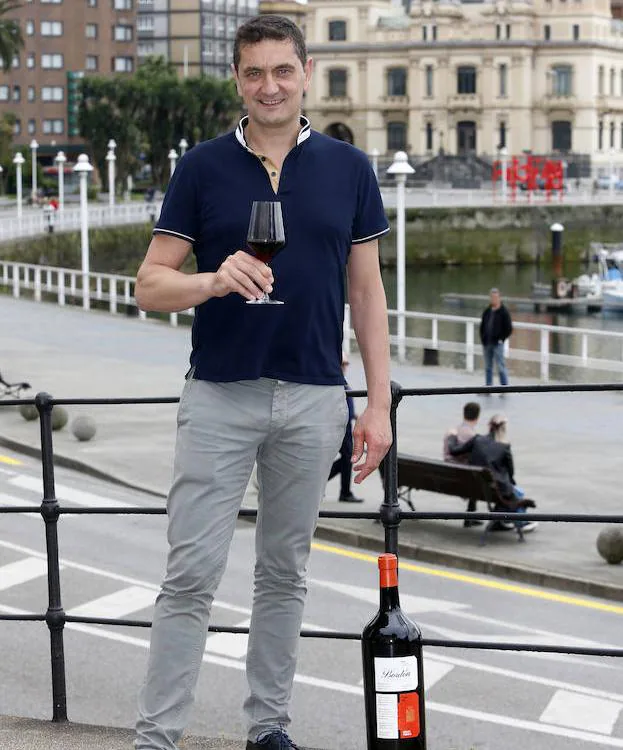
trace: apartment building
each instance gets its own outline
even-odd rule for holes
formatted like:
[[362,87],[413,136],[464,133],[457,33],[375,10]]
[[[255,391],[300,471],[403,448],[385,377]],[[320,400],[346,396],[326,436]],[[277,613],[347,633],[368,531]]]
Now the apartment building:
[[163,56],[174,64],[180,76],[191,76],[203,73],[220,78],[229,78],[233,49],[233,43],[237,27],[248,18],[258,14],[259,0],[138,0],[138,12],[137,25],[139,62],[152,55]]
[[14,145],[27,146],[35,138],[39,145],[39,154],[45,162],[62,149],[71,157],[80,150],[81,140],[78,135],[76,83],[83,74],[107,75],[133,73],[136,65],[136,0],[29,0],[14,14],[21,22],[25,44],[9,74],[0,71],[0,114],[10,111],[16,115]]
[[495,156],[503,146],[511,153],[572,153],[589,155],[596,165],[619,162],[623,153],[623,22],[614,17],[609,0],[468,0],[411,0],[409,14],[394,0],[308,0],[306,21],[307,43],[315,61],[315,79],[306,98],[306,110],[316,128],[346,138],[369,153],[374,149],[385,155],[401,149],[415,155],[476,153]]

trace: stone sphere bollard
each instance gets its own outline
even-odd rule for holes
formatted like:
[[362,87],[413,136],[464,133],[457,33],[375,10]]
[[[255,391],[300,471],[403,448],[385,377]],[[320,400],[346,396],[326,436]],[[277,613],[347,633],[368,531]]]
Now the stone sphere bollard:
[[96,424],[94,419],[89,416],[83,415],[75,418],[71,424],[71,430],[74,436],[80,441],[89,441],[96,435]]
[[37,407],[33,404],[23,404],[18,407],[20,415],[27,421],[32,421],[38,418],[39,413]]
[[67,410],[60,406],[56,405],[52,409],[51,419],[52,425],[52,430],[56,431],[61,429],[67,424],[68,420],[68,414]]
[[623,560],[623,528],[616,526],[610,526],[603,529],[599,534],[597,540],[597,548],[600,555],[610,564],[620,564]]

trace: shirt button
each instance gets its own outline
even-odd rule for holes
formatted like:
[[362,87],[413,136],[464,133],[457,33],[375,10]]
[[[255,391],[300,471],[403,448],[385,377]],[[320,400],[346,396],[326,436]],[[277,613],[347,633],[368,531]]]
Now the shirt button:
[[271,176],[275,177],[276,175],[277,177],[277,173],[273,171],[272,173],[271,171]]
[[260,157],[262,162],[265,162],[266,161],[266,157],[264,156],[262,156]]

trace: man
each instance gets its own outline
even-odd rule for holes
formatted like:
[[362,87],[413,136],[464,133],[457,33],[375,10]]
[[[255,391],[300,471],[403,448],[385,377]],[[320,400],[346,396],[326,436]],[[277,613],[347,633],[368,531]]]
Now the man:
[[[450,437],[452,436],[457,439],[454,441],[456,445],[462,445],[472,439],[476,434],[477,425],[480,414],[480,405],[476,402],[467,402],[463,408],[463,422],[456,429],[448,430],[444,436],[443,445],[443,457],[444,461],[465,464],[469,464],[469,454],[453,455],[450,451]],[[468,528],[483,525],[482,521],[469,519],[465,519],[463,523],[464,527]],[[475,512],[477,508],[477,501],[470,497],[467,501],[467,512]]]
[[[346,387],[346,397],[348,412],[348,420],[344,437],[339,452],[339,457],[334,461],[329,474],[329,480],[339,474],[340,476],[340,490],[339,501],[341,502],[360,503],[364,501],[353,493],[351,488],[352,474],[352,462],[353,444],[352,423],[355,419],[355,411],[353,398],[348,393],[349,387],[347,382]],[[342,353],[342,370],[345,376],[349,361],[346,352]]]
[[[251,19],[238,29],[234,46],[233,76],[248,113],[232,133],[195,146],[177,163],[148,252],[139,270],[135,293],[142,310],[175,311],[195,307],[190,368],[180,401],[173,481],[167,502],[169,550],[166,575],[155,605],[147,676],[139,698],[136,747],[141,750],[173,750],[187,724],[205,642],[210,607],[223,572],[240,504],[254,463],[257,459],[259,487],[254,597],[247,656],[249,694],[244,705],[248,723],[247,750],[281,750],[297,747],[286,732],[306,586],[306,569],[318,510],[332,463],[344,435],[348,415],[341,363],[345,268],[353,323],[364,365],[369,399],[354,428],[353,460],[357,484],[376,469],[391,444],[388,328],[386,304],[379,268],[377,237],[388,231],[376,179],[363,152],[314,131],[301,115],[302,98],[310,83],[312,68],[300,30],[285,18],[267,15]],[[269,267],[244,250],[252,201],[277,199],[282,205],[287,245]],[[246,305],[273,290],[283,305]],[[179,270],[192,248],[199,272],[187,275]]]
[[483,312],[480,325],[480,337],[482,343],[485,363],[486,385],[490,387],[493,383],[493,364],[495,360],[501,385],[504,386],[508,384],[508,377],[504,357],[504,343],[510,336],[512,332],[512,323],[510,315],[506,307],[502,304],[500,293],[497,288],[491,288],[490,293],[490,304]]

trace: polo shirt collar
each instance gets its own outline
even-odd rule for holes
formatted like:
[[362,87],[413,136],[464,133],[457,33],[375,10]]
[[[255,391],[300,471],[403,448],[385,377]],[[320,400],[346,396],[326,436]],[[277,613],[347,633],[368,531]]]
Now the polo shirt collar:
[[[247,143],[245,138],[244,131],[249,119],[247,115],[241,118],[235,131],[235,135],[238,142],[249,152],[254,153]],[[309,120],[305,117],[301,115],[300,120],[301,128],[297,136],[296,145],[299,145],[309,138],[311,134],[311,125]]]

